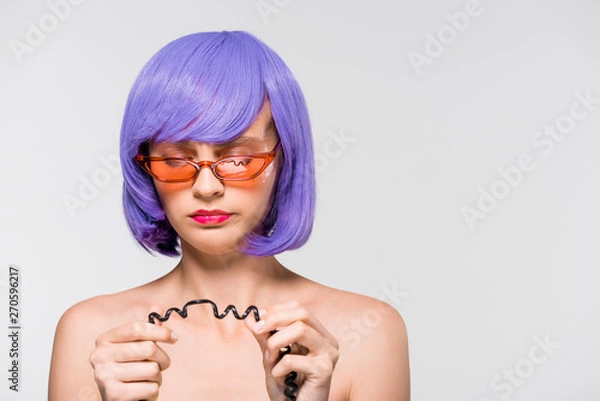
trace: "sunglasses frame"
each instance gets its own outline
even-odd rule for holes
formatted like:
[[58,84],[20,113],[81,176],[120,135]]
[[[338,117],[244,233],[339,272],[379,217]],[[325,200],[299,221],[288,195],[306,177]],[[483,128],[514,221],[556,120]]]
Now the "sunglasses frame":
[[[231,156],[225,156],[213,161],[195,161],[190,157],[186,158],[178,157],[156,157],[140,155],[135,156],[134,159],[141,168],[152,177],[157,180],[162,182],[173,183],[195,181],[200,173],[202,167],[207,166],[210,168],[213,174],[217,179],[225,181],[242,181],[251,180],[259,176],[272,162],[281,146],[281,142],[279,138],[276,144],[272,151],[263,153],[251,154],[246,154]],[[233,178],[223,177],[218,174],[216,170],[216,165],[231,158],[259,158],[265,160],[264,164],[256,173],[249,177],[245,178]],[[168,161],[173,160],[184,162],[191,165],[195,168],[196,172],[191,178],[176,180],[165,180],[155,175],[151,170],[147,163],[153,161]]]

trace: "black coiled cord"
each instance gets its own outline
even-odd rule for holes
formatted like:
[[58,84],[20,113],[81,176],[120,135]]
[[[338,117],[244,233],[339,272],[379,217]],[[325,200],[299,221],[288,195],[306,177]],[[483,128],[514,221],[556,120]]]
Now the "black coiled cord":
[[[175,312],[183,318],[186,318],[188,314],[187,311],[188,306],[200,304],[211,304],[214,316],[219,319],[224,319],[230,311],[237,320],[244,320],[252,312],[256,321],[260,321],[259,311],[257,307],[253,305],[249,306],[241,316],[234,305],[228,305],[224,311],[220,314],[219,314],[217,306],[213,301],[206,299],[196,299],[186,303],[182,309],[174,307],[168,309],[165,313],[164,317],[155,312],[150,313],[148,317],[149,323],[155,324],[155,319],[164,322],[168,320],[172,312]],[[295,393],[298,387],[298,386],[294,381],[297,377],[297,372],[293,371],[289,373],[284,382],[287,387],[284,392],[284,395],[293,401],[295,401],[296,397]],[[282,356],[291,353],[291,347],[289,344],[281,353]],[[277,330],[273,330],[270,334],[274,334]]]

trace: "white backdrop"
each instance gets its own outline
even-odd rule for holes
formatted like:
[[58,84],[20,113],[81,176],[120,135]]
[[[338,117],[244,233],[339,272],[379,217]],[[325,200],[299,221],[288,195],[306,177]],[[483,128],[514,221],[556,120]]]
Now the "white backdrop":
[[[408,327],[413,401],[599,400],[597,334],[599,261],[600,147],[600,4],[593,1],[440,0],[432,1],[328,1],[302,0],[217,1],[1,0],[0,5],[0,124],[1,208],[0,253],[2,305],[8,305],[9,264],[20,266],[20,392],[8,391],[10,338],[1,335],[1,400],[45,400],[48,370],[55,324],[66,308],[83,299],[136,286],[170,271],[177,259],[148,256],[130,237],[122,215],[120,200],[122,179],[116,162],[120,123],[129,87],[146,60],[168,41],[194,31],[247,29],[273,47],[287,62],[304,89],[312,118],[318,167],[318,213],[312,238],[304,248],[279,257],[293,271],[328,285],[381,298],[398,308]],[[2,306],[2,333],[8,330],[8,306]],[[359,330],[376,330],[365,321]]]

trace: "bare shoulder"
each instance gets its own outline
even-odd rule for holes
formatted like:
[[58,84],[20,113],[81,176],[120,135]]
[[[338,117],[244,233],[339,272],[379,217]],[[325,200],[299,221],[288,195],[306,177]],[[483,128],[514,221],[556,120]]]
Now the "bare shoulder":
[[[352,400],[374,399],[391,400],[410,400],[408,341],[407,329],[403,317],[394,307],[383,301],[367,296],[320,285],[313,300],[308,303],[309,307],[339,342],[340,357],[336,371],[335,381],[350,389],[348,395],[342,398]],[[387,378],[382,382],[381,377]],[[377,386],[372,385],[379,382]]]
[[118,293],[98,296],[81,301],[68,308],[61,316],[56,326],[52,359],[52,364],[66,357],[70,359],[86,359],[89,354],[94,347],[96,338],[102,333],[108,330],[133,321],[143,321],[148,311],[139,300],[138,288]]
[[396,341],[401,343],[407,341],[406,327],[402,316],[394,307],[387,303],[369,296],[333,288],[317,284],[319,288],[315,299],[309,303],[324,322],[338,339],[340,345],[348,349],[358,349],[359,345],[378,344]]
[[141,291],[137,288],[113,294],[100,295],[78,302],[66,310],[61,317],[57,326],[57,331],[77,329],[77,332],[100,332],[112,327],[136,320],[143,320],[147,314],[145,306],[138,295]]
[[100,400],[92,369],[88,358],[95,347],[97,337],[102,333],[111,329],[136,320],[142,321],[147,313],[142,302],[139,288],[119,293],[98,296],[76,303],[65,311],[60,318],[56,326],[49,375],[49,401],[77,399]]

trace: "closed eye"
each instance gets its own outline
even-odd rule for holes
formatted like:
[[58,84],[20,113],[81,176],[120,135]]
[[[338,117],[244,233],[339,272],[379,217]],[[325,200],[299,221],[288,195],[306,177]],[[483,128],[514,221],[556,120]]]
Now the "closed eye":
[[191,160],[191,158],[166,158],[165,161],[166,164],[171,167],[182,167],[186,165],[189,160]]
[[248,164],[252,161],[252,157],[244,157],[240,158],[234,157],[229,157],[222,160],[222,163],[232,163],[236,166],[245,166]]

